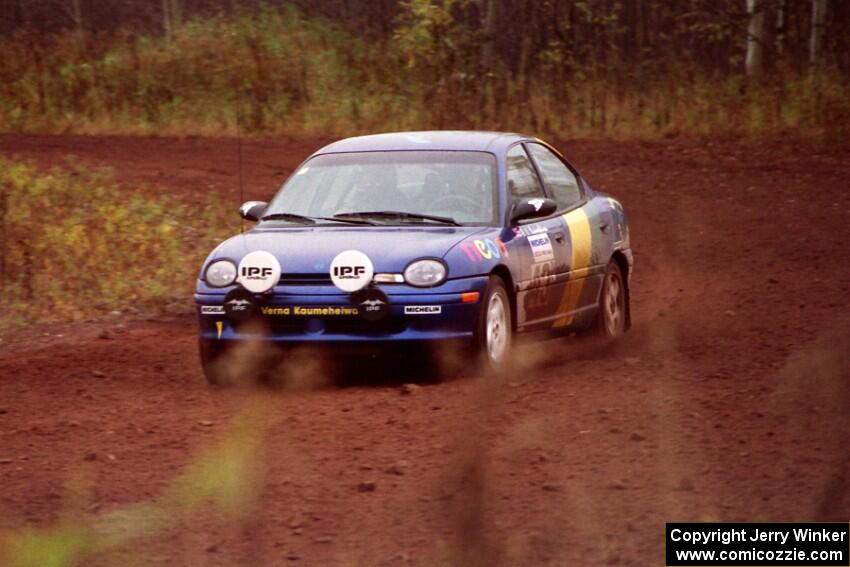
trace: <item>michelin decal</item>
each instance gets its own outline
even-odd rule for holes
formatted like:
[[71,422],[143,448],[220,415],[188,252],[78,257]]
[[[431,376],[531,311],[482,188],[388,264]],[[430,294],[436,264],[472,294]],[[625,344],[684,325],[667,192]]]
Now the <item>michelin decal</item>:
[[529,236],[527,238],[532,251],[533,262],[535,263],[548,262],[554,259],[554,254],[548,233],[545,232]]
[[407,315],[441,314],[441,306],[437,305],[415,305],[413,306],[404,306],[404,313]]

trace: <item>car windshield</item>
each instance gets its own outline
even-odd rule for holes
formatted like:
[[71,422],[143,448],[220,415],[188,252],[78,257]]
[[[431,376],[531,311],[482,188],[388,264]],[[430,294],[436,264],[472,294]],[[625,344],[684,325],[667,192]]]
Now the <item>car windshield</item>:
[[290,222],[286,214],[312,218],[323,224],[334,217],[367,220],[370,224],[491,225],[496,223],[496,162],[493,154],[471,151],[382,151],[317,155],[301,166],[287,181],[266,209],[264,216],[270,222]]

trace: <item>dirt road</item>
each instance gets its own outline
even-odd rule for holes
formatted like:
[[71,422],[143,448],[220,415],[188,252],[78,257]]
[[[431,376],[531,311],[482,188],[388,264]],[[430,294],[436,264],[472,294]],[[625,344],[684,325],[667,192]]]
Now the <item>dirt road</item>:
[[[398,368],[347,387],[268,392],[209,389],[199,374],[193,320],[136,321],[101,340],[100,329],[114,329],[120,318],[75,329],[71,335],[0,343],[0,528],[47,527],[69,514],[91,519],[127,504],[150,500],[196,455],[225,432],[229,418],[259,395],[268,406],[259,508],[247,524],[200,513],[181,519],[176,534],[141,541],[126,550],[124,561],[161,565],[301,564],[306,565],[662,565],[664,522],[691,520],[845,520],[850,519],[850,438],[850,318],[850,227],[850,152],[775,144],[620,143],[599,141],[558,144],[597,189],[619,196],[631,217],[636,266],[633,282],[633,330],[615,351],[590,352],[568,340],[519,347],[511,374],[501,384],[473,378],[426,386],[402,396],[408,369]],[[125,185],[141,183],[191,198],[215,190],[237,205],[234,140],[0,137],[0,154],[17,153],[49,165],[69,154],[113,167]],[[288,172],[324,141],[245,141],[245,199],[269,197]],[[74,491],[65,484],[84,470],[95,488],[84,506],[74,509]],[[92,562],[115,564],[113,555]]]

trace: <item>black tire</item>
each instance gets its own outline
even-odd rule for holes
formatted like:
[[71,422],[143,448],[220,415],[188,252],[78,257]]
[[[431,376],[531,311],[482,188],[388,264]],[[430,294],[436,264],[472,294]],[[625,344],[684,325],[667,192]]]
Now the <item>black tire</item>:
[[496,370],[503,366],[509,356],[513,335],[511,301],[503,279],[492,274],[482,300],[474,332],[474,348],[481,366],[488,371]]
[[611,260],[607,266],[600,296],[596,318],[591,328],[593,335],[606,342],[614,341],[624,334],[627,327],[628,312],[627,307],[627,292],[625,282],[618,264],[615,260]]
[[220,341],[215,341],[199,339],[199,350],[201,366],[205,377],[209,384],[222,386],[231,384],[231,380],[221,359],[226,350],[224,344]]

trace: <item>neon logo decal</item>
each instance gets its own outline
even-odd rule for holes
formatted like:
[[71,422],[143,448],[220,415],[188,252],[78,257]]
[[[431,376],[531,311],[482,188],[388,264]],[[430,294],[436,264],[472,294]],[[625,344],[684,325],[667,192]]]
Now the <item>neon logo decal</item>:
[[503,242],[499,238],[493,239],[476,239],[471,244],[467,242],[461,243],[460,247],[467,256],[470,261],[477,262],[488,260],[505,258],[509,257],[509,253]]

